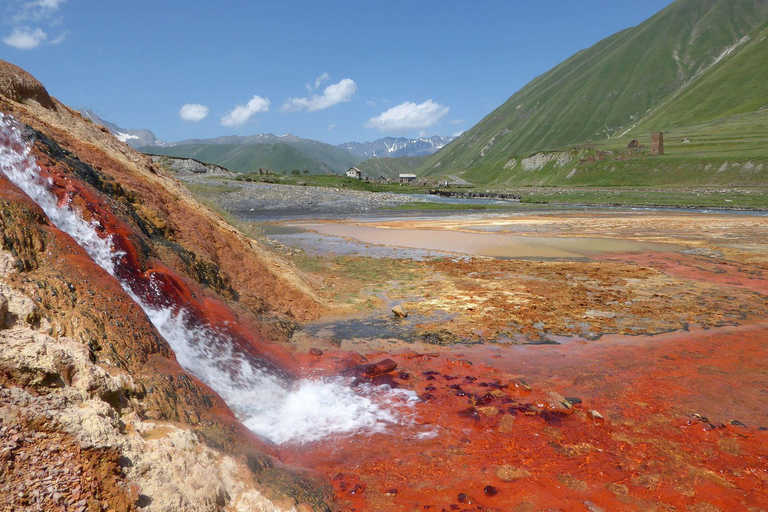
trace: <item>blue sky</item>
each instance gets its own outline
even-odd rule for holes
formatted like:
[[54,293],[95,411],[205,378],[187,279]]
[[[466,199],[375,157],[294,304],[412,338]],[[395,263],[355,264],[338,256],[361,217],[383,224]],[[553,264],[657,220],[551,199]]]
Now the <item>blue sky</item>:
[[21,66],[38,78],[56,98],[75,108],[91,108],[107,120],[126,128],[149,128],[167,141],[237,134],[287,133],[331,143],[374,140],[383,136],[453,135],[471,127],[531,80],[578,51],[622,29],[638,24],[671,3],[667,0],[484,0],[402,1],[372,2],[359,0],[293,1],[178,1],[0,0],[0,58]]

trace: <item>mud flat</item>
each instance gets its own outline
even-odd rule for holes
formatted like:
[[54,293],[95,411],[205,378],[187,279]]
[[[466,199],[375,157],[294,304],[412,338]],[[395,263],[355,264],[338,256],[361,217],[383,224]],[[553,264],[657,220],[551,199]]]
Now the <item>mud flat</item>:
[[669,252],[683,249],[678,245],[607,238],[587,237],[574,238],[568,237],[547,237],[543,236],[529,237],[519,235],[474,233],[447,230],[387,228],[354,224],[297,224],[296,226],[326,235],[352,239],[368,244],[408,247],[408,248],[502,258],[579,258],[614,252],[637,252],[644,251]]

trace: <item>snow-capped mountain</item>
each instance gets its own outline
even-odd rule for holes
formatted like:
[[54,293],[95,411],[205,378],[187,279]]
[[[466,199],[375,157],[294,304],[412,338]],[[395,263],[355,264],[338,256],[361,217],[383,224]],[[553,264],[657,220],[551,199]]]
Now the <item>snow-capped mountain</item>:
[[350,142],[339,144],[339,147],[348,151],[355,155],[365,158],[383,157],[390,158],[405,156],[420,156],[429,155],[434,153],[455,139],[455,137],[432,136],[434,137],[412,139],[401,137],[399,138],[389,137],[370,142],[361,143],[355,142]]
[[101,118],[91,110],[87,109],[82,109],[78,112],[86,119],[88,119],[97,124],[102,125],[109,129],[112,134],[122,142],[124,142],[133,148],[138,148],[144,146],[154,146],[163,147],[169,144],[157,138],[154,133],[146,129],[125,129],[120,127]]

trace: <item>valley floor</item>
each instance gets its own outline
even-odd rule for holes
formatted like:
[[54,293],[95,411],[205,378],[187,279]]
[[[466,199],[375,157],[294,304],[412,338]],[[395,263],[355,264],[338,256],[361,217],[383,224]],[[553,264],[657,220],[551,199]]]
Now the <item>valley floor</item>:
[[[330,211],[294,204],[279,195],[283,210],[264,210],[231,192],[197,189],[229,213],[240,228],[255,234],[298,267],[331,306],[328,314],[296,331],[291,341],[309,376],[389,359],[362,379],[416,392],[420,399],[403,421],[382,434],[364,434],[278,448],[283,461],[325,472],[335,488],[341,510],[414,511],[657,510],[768,511],[768,318],[768,216],[759,212],[719,212],[582,208],[514,207],[478,213],[459,211],[363,211],[345,204],[343,191]],[[490,246],[531,246],[529,254],[496,254]],[[396,305],[409,314],[404,319],[392,314]]]
[[[450,253],[412,258],[376,253],[374,245],[346,240],[362,249],[358,255],[319,254],[282,246],[314,279],[318,289],[339,306],[334,314],[307,326],[291,340],[311,368],[334,368],[357,352],[371,362],[389,357],[399,368],[373,380],[418,392],[420,399],[409,422],[372,437],[364,435],[281,449],[285,461],[321,469],[331,478],[344,510],[702,510],[765,510],[768,505],[768,414],[768,323],[768,217],[757,215],[622,211],[618,210],[379,219],[367,222],[344,220],[325,221],[334,225],[358,225],[390,231],[469,233],[594,240],[598,238],[669,245],[666,251],[640,249],[601,251],[583,257],[502,259]],[[410,316],[397,320],[389,310],[399,304]],[[411,236],[402,245],[420,246]]]

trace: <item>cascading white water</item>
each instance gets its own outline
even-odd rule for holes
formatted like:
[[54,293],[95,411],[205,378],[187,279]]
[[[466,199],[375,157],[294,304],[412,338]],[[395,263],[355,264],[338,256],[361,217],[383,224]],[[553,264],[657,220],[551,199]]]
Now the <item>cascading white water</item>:
[[[383,386],[361,385],[352,390],[350,380],[343,377],[303,380],[291,384],[255,365],[234,349],[230,339],[208,327],[191,327],[184,309],[158,308],[144,303],[124,281],[121,286],[140,305],[159,332],[172,348],[182,366],[219,393],[242,422],[256,434],[275,443],[315,441],[334,434],[347,434],[359,431],[382,432],[390,425],[403,422],[409,406],[417,400],[415,393]],[[19,126],[10,116],[0,113],[0,170],[40,206],[54,225],[74,238],[97,264],[116,277],[115,264],[120,255],[115,251],[110,237],[102,238],[98,233],[99,226],[85,221],[69,205],[59,206],[49,184],[40,177],[40,170],[21,134]]]

